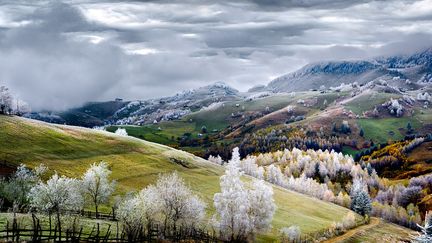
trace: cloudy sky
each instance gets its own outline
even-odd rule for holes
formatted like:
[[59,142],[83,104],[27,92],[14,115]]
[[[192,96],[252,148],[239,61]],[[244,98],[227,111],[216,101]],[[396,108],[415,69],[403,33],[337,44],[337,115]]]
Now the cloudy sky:
[[432,0],[414,1],[393,0],[379,1],[358,0],[354,1],[340,0],[197,0],[170,1],[160,0],[129,1],[99,0],[53,0],[0,0],[0,84],[9,86],[16,95],[29,102],[34,109],[63,109],[79,105],[87,101],[111,100],[116,97],[128,99],[144,99],[170,95],[182,90],[222,81],[242,91],[258,84],[265,84],[275,77],[295,70],[308,63],[325,60],[356,59],[414,51],[431,45],[432,27]]

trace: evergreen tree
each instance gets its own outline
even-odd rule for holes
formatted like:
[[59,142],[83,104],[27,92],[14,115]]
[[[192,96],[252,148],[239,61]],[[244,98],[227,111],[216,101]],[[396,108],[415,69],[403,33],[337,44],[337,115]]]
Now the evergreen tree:
[[350,208],[355,212],[361,215],[366,216],[370,215],[370,214],[372,210],[371,200],[366,188],[362,181],[358,179],[354,181],[353,186],[351,192],[351,206]]
[[414,131],[413,130],[412,126],[410,122],[408,122],[406,129],[407,127],[407,133],[410,134]]

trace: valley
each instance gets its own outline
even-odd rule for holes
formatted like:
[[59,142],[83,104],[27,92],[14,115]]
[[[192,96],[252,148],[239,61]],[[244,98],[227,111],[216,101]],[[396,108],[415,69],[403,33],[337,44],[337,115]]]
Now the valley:
[[[0,115],[0,159],[6,170],[25,164],[33,168],[42,163],[49,168],[49,174],[42,179],[46,180],[55,173],[78,179],[92,163],[105,161],[112,172],[112,177],[118,184],[110,200],[101,206],[100,211],[109,213],[116,197],[124,197],[151,185],[163,174],[175,171],[207,206],[205,213],[205,225],[214,225],[212,216],[217,210],[212,202],[220,189],[219,181],[236,157],[245,182],[264,180],[274,191],[275,211],[270,230],[259,232],[254,240],[262,242],[280,241],[293,234],[308,242],[314,240],[329,242],[375,242],[382,239],[386,242],[409,241],[432,208],[432,165],[432,121],[430,104],[432,91],[427,70],[432,54],[430,49],[409,58],[398,57],[398,71],[393,70],[395,58],[375,59],[378,64],[363,62],[348,62],[311,64],[298,71],[274,80],[267,85],[245,92],[240,92],[221,82],[158,99],[127,101],[92,102],[80,107],[60,112],[47,111],[28,113],[21,117]],[[366,192],[370,208],[363,212],[354,207],[357,187]],[[310,88],[326,80],[334,80],[337,86]],[[414,65],[425,67],[416,69],[417,73],[408,72]],[[423,58],[424,62],[412,62],[413,57]],[[112,223],[104,222],[106,228]]]

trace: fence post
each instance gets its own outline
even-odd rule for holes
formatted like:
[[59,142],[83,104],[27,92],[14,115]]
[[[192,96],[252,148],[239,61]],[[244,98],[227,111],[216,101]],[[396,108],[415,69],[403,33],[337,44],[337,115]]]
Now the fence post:
[[99,242],[100,226],[98,222],[97,225],[97,231],[96,238],[96,242]]
[[116,238],[119,239],[119,224],[117,220],[116,225]]
[[81,240],[81,236],[83,228],[81,226],[80,230],[77,241],[78,242],[82,241]]

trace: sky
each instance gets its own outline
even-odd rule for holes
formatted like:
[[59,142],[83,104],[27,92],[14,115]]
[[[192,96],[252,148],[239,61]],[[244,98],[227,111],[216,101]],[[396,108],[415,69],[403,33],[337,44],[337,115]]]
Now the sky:
[[378,1],[358,0],[354,1],[338,0],[189,0],[144,0],[140,1],[90,0],[0,0],[0,85],[7,85],[17,97],[28,102],[34,110],[62,110],[81,105],[85,102],[111,100],[117,97],[128,100],[153,98],[172,95],[179,91],[199,87],[221,81],[243,92],[255,85],[264,84],[281,75],[294,71],[307,63],[329,60],[353,60],[414,52],[430,45],[432,37],[432,0],[384,0]]

